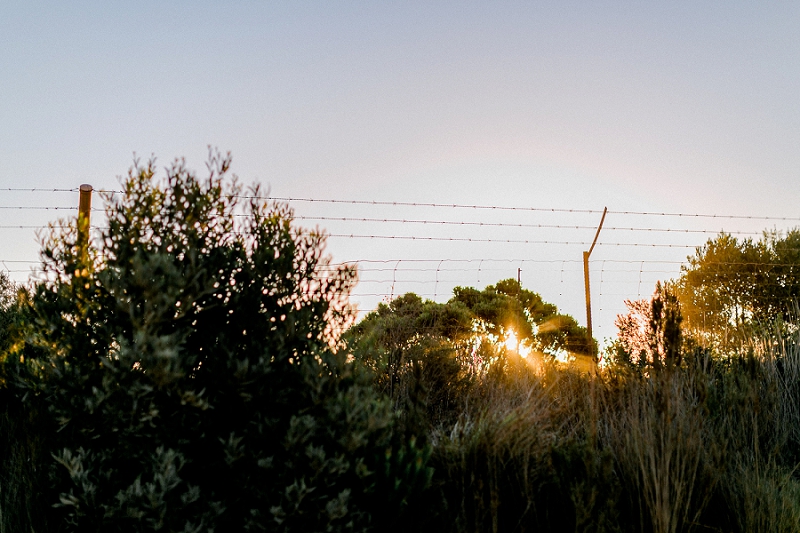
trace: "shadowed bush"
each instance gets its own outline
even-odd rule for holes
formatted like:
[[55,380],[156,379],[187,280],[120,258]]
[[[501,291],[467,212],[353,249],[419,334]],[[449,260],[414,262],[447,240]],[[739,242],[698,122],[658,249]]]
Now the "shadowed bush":
[[[5,426],[16,436],[5,449],[5,461],[21,470],[5,469],[5,476],[18,476],[16,492],[36,486],[28,512],[41,517],[50,531],[364,531],[396,518],[409,493],[406,486],[416,467],[424,478],[415,487],[425,486],[424,447],[393,433],[394,417],[388,402],[376,395],[369,379],[333,350],[336,332],[344,329],[351,315],[345,298],[356,278],[353,267],[329,268],[322,252],[323,236],[293,227],[291,210],[259,199],[259,190],[249,191],[247,203],[240,206],[241,188],[224,180],[230,158],[214,155],[209,162],[209,177],[201,181],[178,161],[169,168],[165,182],[157,182],[153,163],[134,168],[123,184],[123,194],[108,197],[108,223],[94,251],[81,246],[79,229],[54,230],[43,245],[44,279],[32,288],[17,332],[25,342],[7,350],[6,374],[12,382],[8,407],[23,402]],[[32,477],[19,458],[30,416],[37,429],[32,441],[42,443],[39,450],[24,450],[36,468]],[[393,486],[394,506],[386,504],[376,492]],[[4,503],[14,497],[4,488]]]

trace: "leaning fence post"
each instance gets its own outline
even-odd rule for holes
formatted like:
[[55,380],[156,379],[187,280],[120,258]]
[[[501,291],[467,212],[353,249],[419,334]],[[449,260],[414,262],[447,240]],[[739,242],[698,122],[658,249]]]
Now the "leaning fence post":
[[589,250],[583,252],[583,258],[585,285],[586,310],[587,320],[587,342],[590,353],[597,363],[597,354],[595,351],[592,329],[591,300],[589,270],[589,257],[594,248],[604,222],[607,212],[607,207],[604,207],[603,213],[596,234]]

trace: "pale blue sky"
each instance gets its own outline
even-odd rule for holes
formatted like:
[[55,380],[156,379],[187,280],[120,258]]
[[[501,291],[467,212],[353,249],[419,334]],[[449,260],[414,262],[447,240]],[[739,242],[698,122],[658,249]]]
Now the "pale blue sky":
[[[488,204],[564,208],[711,213],[800,217],[800,4],[793,2],[646,2],[306,2],[34,2],[6,2],[0,8],[0,187],[74,187],[87,181],[97,187],[114,187],[136,154],[158,156],[161,164],[181,155],[200,170],[209,144],[234,154],[234,170],[245,182],[260,181],[276,196]],[[328,247],[336,259],[456,259],[579,260],[583,246],[471,244],[462,243],[352,240],[337,238]],[[298,214],[595,225],[600,215],[535,214],[519,215],[447,210],[350,208],[297,203]],[[592,231],[455,230],[447,227],[319,222],[333,232],[591,241]],[[581,277],[568,262],[523,264],[523,283],[583,321]],[[643,263],[629,265],[634,272],[612,282],[612,268],[593,284],[605,294],[595,298],[599,336],[609,336],[623,297],[649,293],[658,273],[638,277]],[[681,260],[688,251],[604,246],[602,240],[702,244],[703,235],[617,235],[607,232],[593,254],[597,261]],[[395,287],[445,297],[454,283],[482,285],[517,273],[511,262],[494,276],[454,265],[446,283],[422,278],[436,273],[407,271],[408,285]],[[34,260],[37,248],[32,230],[0,230],[0,260]],[[72,205],[72,196],[1,192],[3,205]],[[768,226],[786,227],[795,223],[702,219],[691,228],[758,231]],[[608,226],[689,227],[684,220],[609,216]],[[0,210],[0,225],[46,222],[55,213]],[[389,293],[382,273],[363,273],[362,293]],[[370,309],[381,297],[361,297],[359,304]]]

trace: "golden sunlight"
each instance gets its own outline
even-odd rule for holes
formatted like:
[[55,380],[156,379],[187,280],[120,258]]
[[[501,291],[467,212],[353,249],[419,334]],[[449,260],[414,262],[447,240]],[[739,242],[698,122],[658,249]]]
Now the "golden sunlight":
[[506,338],[504,343],[507,350],[514,351],[518,351],[519,345],[519,341],[514,330],[509,328],[506,333]]
[[516,333],[512,328],[508,328],[505,335],[504,345],[507,350],[512,351],[520,355],[521,357],[526,358],[532,353],[532,348],[518,338]]

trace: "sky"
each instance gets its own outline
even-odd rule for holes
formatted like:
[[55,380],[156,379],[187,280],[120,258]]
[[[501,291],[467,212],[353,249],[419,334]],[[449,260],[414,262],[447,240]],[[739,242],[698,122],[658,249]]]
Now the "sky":
[[[13,188],[72,189],[83,183],[115,189],[135,157],[156,157],[162,168],[179,156],[202,175],[209,145],[233,153],[233,170],[243,183],[259,183],[275,198],[474,205],[525,208],[513,210],[378,205],[291,201],[300,224],[329,232],[327,250],[335,261],[359,261],[361,281],[352,299],[363,313],[407,290],[444,302],[455,285],[482,287],[519,274],[523,285],[586,323],[581,253],[589,247],[604,206],[610,211],[591,258],[594,336],[609,339],[626,298],[648,297],[656,280],[675,277],[687,255],[721,229],[756,236],[766,228],[787,229],[800,223],[800,5],[796,2],[258,2],[4,2],[0,9],[0,266],[19,281],[27,280],[38,256],[36,229],[13,227],[42,225],[73,212],[8,208],[77,205],[77,192],[9,191]],[[634,215],[628,212],[709,214],[717,217]]]

